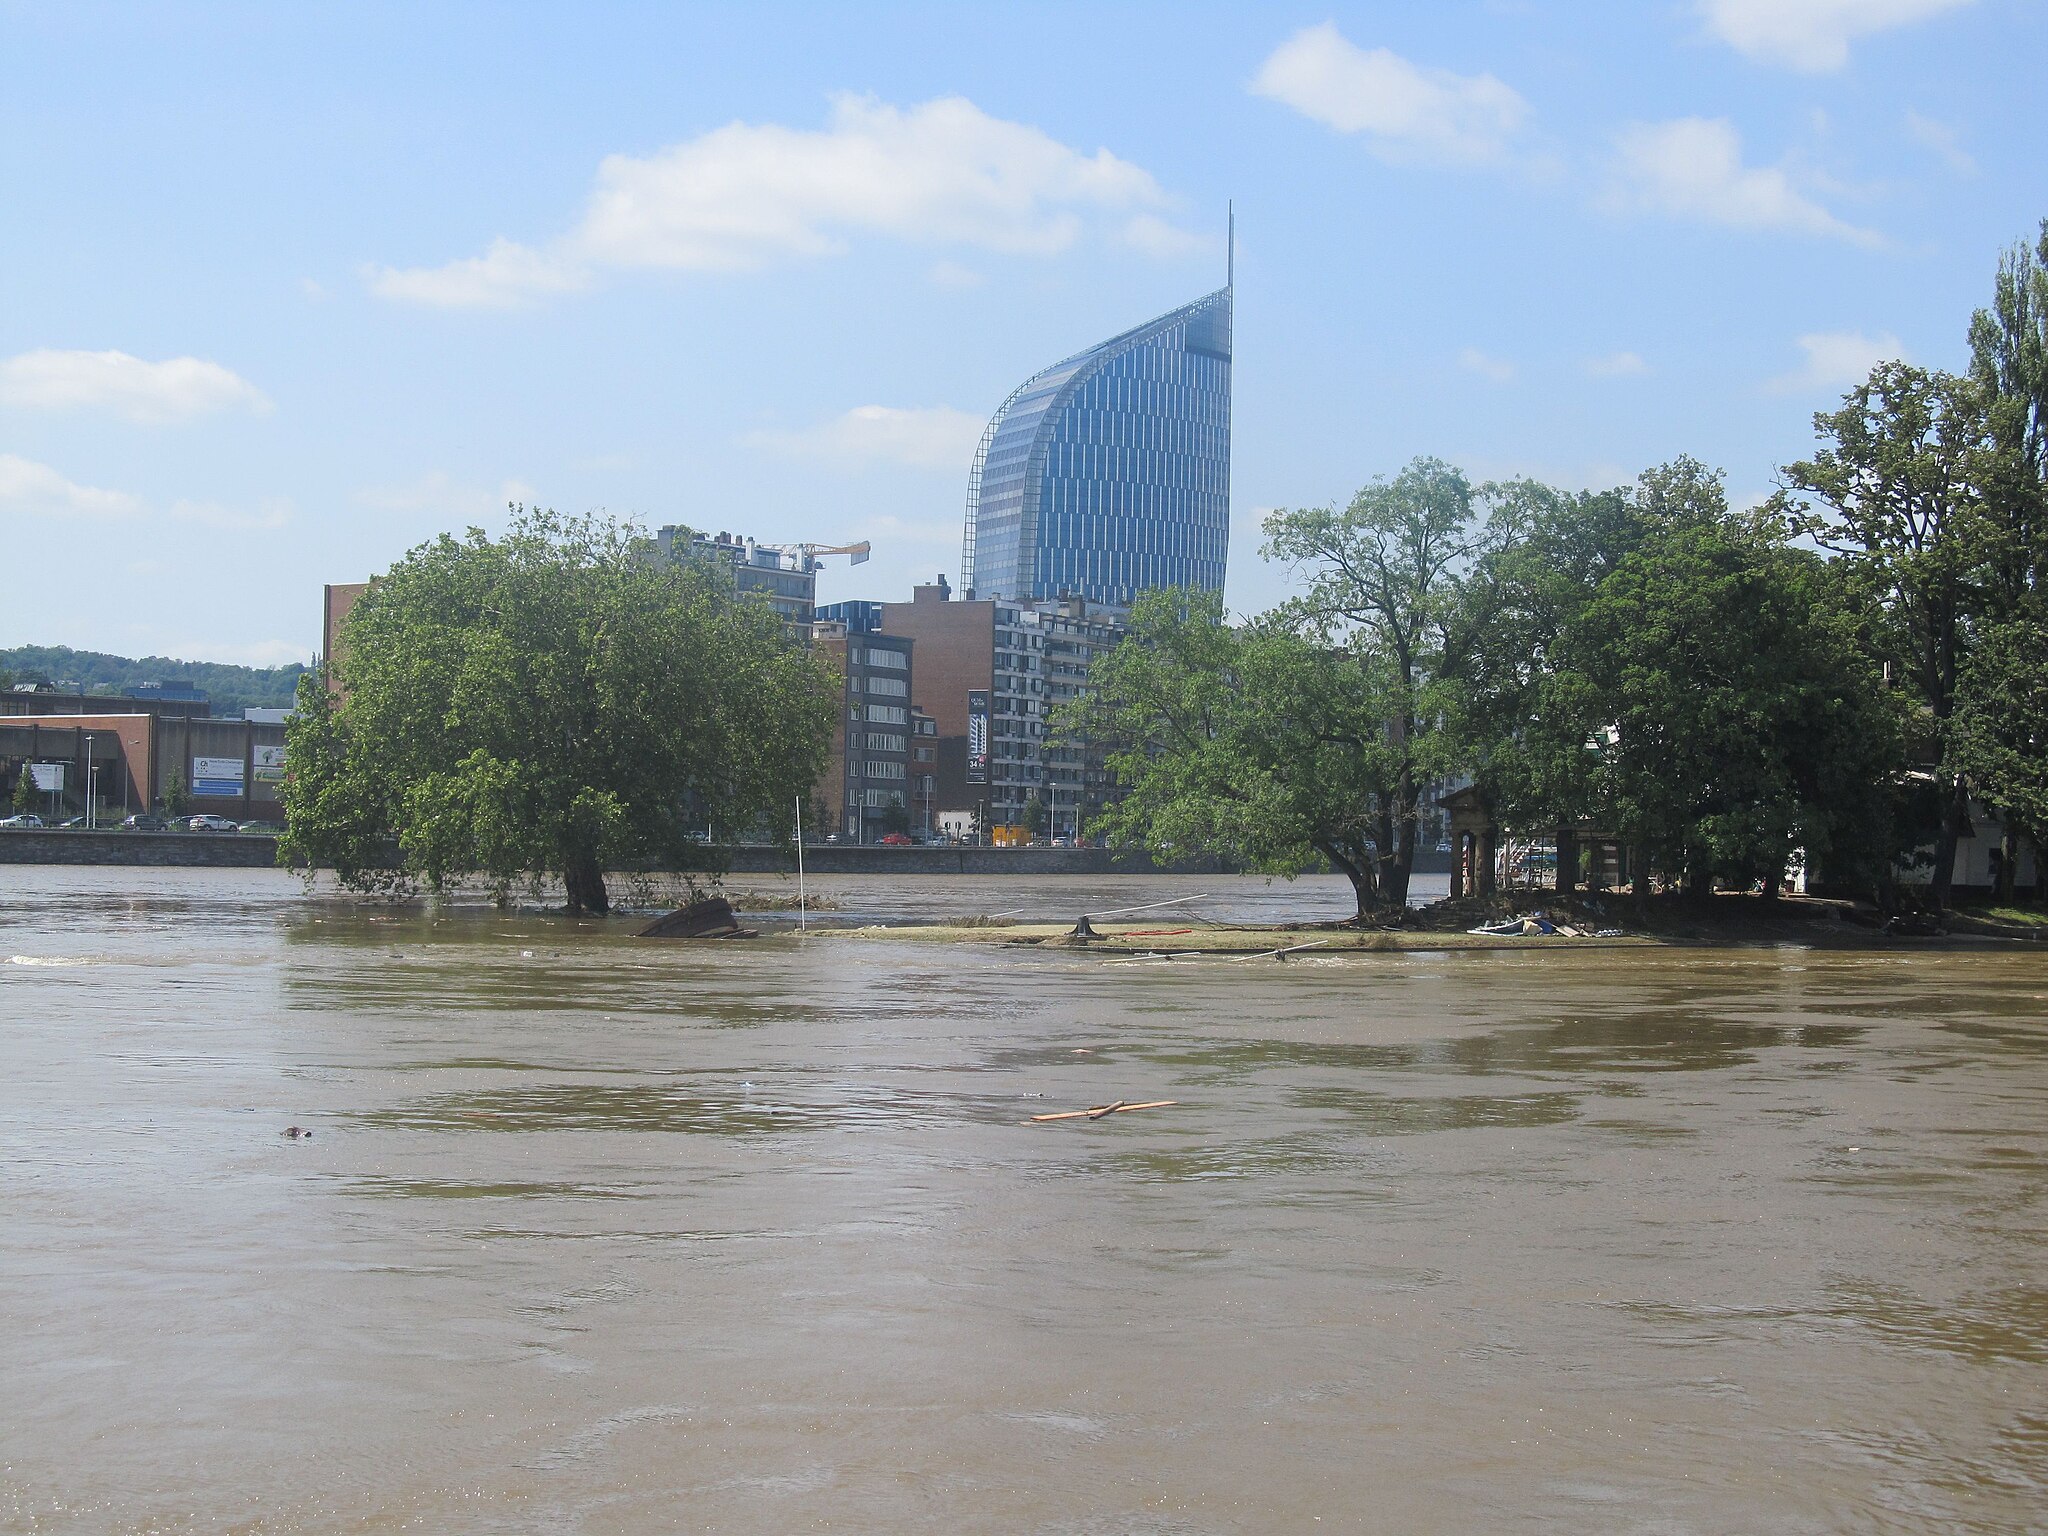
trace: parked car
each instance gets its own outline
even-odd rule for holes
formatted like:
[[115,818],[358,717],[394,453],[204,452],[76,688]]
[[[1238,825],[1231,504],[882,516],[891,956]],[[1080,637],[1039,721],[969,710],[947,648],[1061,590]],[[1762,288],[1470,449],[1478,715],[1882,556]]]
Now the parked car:
[[207,813],[190,816],[185,823],[189,831],[204,831],[233,833],[239,831],[239,824],[230,819]]
[[43,820],[33,813],[24,813],[0,819],[0,828],[15,829],[40,829],[45,827]]
[[56,824],[63,829],[87,829],[90,825],[88,817],[82,814],[62,820]]
[[244,834],[279,835],[285,831],[285,825],[281,822],[270,820],[253,820],[240,824],[239,831]]
[[164,817],[151,813],[136,813],[125,818],[120,824],[122,829],[133,831],[161,832],[168,829],[169,823]]
[[882,837],[879,841],[882,846],[912,846],[912,840],[907,834],[892,832]]

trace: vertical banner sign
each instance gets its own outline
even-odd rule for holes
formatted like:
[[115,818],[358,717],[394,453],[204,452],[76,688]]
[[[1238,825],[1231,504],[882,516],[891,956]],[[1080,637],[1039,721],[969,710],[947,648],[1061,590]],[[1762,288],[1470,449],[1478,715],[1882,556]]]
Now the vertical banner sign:
[[190,780],[191,792],[196,796],[214,798],[238,798],[243,794],[244,778],[244,760],[239,758],[193,757]]
[[281,745],[257,745],[252,748],[254,763],[253,777],[256,782],[275,785],[283,782],[285,770],[285,746]]
[[990,720],[990,690],[970,690],[968,694],[968,727],[965,782],[972,784],[984,784],[988,782]]

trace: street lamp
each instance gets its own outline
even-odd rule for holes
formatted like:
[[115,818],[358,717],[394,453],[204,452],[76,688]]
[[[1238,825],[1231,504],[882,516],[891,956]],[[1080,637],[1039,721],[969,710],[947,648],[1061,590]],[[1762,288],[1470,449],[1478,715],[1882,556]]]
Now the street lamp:
[[88,829],[94,828],[94,800],[93,795],[94,773],[93,747],[94,733],[88,732],[84,734],[85,752],[85,824]]

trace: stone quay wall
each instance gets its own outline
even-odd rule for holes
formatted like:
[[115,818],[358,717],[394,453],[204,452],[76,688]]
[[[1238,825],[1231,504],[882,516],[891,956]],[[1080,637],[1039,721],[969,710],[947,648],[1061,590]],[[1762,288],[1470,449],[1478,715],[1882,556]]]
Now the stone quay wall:
[[[1203,858],[1160,865],[1139,851],[1118,856],[1105,849],[1036,847],[1004,849],[953,845],[897,847],[807,844],[804,853],[805,871],[819,874],[1010,875],[1210,874],[1228,872],[1218,860]],[[14,864],[245,868],[275,867],[276,837],[256,834],[0,829],[0,865]],[[749,845],[731,850],[731,874],[795,873],[794,849]],[[1441,872],[1448,860],[1432,852],[1417,858],[1417,872]]]

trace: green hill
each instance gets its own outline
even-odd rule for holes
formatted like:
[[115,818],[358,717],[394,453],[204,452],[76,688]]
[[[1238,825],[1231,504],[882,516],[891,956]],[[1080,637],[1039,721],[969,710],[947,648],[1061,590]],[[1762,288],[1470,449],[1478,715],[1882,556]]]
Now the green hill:
[[88,694],[121,695],[125,690],[146,683],[186,683],[207,693],[214,715],[238,715],[246,707],[283,707],[292,704],[298,677],[309,668],[301,664],[261,668],[151,656],[137,659],[64,647],[25,646],[0,650],[0,673],[10,674],[13,682],[41,682],[84,687]]

